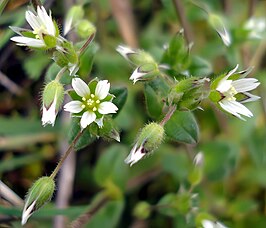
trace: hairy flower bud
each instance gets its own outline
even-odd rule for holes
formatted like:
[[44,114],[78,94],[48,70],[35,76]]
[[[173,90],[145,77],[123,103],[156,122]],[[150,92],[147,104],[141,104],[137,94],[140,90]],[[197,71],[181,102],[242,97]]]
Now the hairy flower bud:
[[89,21],[84,19],[84,20],[79,21],[77,25],[77,31],[78,35],[82,38],[87,38],[96,33],[96,29],[94,25]]
[[31,215],[45,204],[50,201],[54,192],[55,188],[55,184],[54,180],[50,177],[41,177],[33,184],[28,193],[26,197],[25,203],[22,216],[22,220],[21,222],[23,226],[26,223],[28,219]]
[[57,113],[58,113],[59,109],[62,104],[64,96],[64,89],[62,84],[56,80],[53,80],[46,85],[44,89],[42,98],[43,104],[42,125],[44,126],[48,124],[54,125]]
[[137,139],[135,144],[127,158],[125,159],[125,163],[130,164],[130,166],[137,162],[141,159],[146,155],[149,154],[155,150],[162,143],[164,135],[164,127],[156,123],[150,123],[143,128]]

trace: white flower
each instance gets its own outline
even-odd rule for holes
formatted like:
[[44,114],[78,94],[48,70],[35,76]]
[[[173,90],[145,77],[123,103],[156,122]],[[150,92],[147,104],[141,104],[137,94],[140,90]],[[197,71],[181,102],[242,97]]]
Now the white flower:
[[46,108],[44,104],[43,105],[42,112],[43,110],[42,117],[42,125],[45,126],[48,124],[51,124],[53,127],[54,125],[57,113],[56,106],[56,97],[50,107]]
[[265,33],[266,25],[266,19],[264,18],[258,18],[252,17],[245,23],[244,28],[248,30],[249,32],[249,38],[257,39],[261,39]]
[[24,225],[25,225],[30,216],[33,214],[35,205],[36,205],[36,200],[35,200],[30,204],[32,205],[27,205],[27,201],[26,203],[23,210],[21,224]]
[[[58,29],[56,24],[53,20],[51,14],[51,10],[48,16],[47,12],[43,6],[38,6],[37,9],[37,15],[35,14],[31,11],[30,10],[26,11],[25,16],[27,21],[30,25],[33,30],[19,29],[21,28],[11,27],[13,31],[20,35],[21,36],[16,36],[11,38],[12,41],[17,42],[17,45],[24,46],[26,46],[38,48],[42,48],[47,47],[47,42],[51,44],[55,42],[57,40],[53,39],[58,36]],[[44,36],[50,36],[50,41],[45,42],[44,38],[46,37]]]
[[[253,95],[248,92],[258,87],[259,83],[257,79],[253,78],[243,78],[253,69],[251,68],[240,72],[236,72],[238,65],[233,69],[227,75],[218,82],[216,89],[220,94],[222,98],[218,102],[221,108],[239,118],[244,120],[241,115],[248,117],[252,117],[253,115],[250,110],[245,107],[242,103],[254,101],[260,98],[260,97]],[[233,80],[232,77],[238,75],[239,75],[237,80]]]
[[93,122],[97,123],[99,127],[102,127],[103,122],[102,121],[104,115],[114,113],[118,110],[117,106],[112,103],[113,96],[109,94],[110,87],[110,83],[106,80],[102,80],[98,82],[96,86],[95,85],[96,81],[93,81],[88,85],[82,80],[79,78],[73,78],[72,81],[72,86],[77,96],[74,96],[75,100],[71,101],[64,106],[64,110],[72,113],[76,114],[81,117],[80,124],[82,129],[86,128],[89,125]]
[[136,64],[130,60],[132,59],[129,58],[131,54],[136,55],[137,53],[137,51],[133,49],[126,46],[120,45],[116,48],[116,51],[120,53],[125,59],[134,65]]
[[202,223],[203,228],[227,228],[227,227],[220,223],[216,221],[215,222],[208,220],[203,220]]

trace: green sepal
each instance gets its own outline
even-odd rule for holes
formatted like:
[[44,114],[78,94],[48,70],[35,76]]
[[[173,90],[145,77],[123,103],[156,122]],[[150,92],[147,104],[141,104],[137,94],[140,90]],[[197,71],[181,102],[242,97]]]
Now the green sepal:
[[43,34],[43,40],[47,47],[47,49],[56,47],[57,42],[57,38],[53,36],[47,34]]

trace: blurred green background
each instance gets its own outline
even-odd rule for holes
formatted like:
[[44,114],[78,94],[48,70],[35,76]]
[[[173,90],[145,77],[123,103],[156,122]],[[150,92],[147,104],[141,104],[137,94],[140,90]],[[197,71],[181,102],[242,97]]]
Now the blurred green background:
[[[198,220],[202,217],[217,219],[229,227],[266,227],[266,102],[265,57],[266,52],[265,31],[262,31],[261,39],[251,39],[244,27],[249,18],[254,17],[265,19],[266,1],[246,0],[204,0],[200,2],[212,12],[222,16],[232,39],[232,44],[227,48],[208,22],[208,14],[190,0],[179,1],[190,33],[189,40],[194,44],[191,51],[195,76],[209,76],[225,72],[239,64],[241,70],[254,65],[251,75],[259,80],[261,84],[255,93],[262,99],[247,106],[255,116],[245,122],[220,111],[209,102],[205,102],[201,105],[204,111],[198,110],[194,112],[199,128],[191,131],[195,132],[190,144],[166,138],[161,146],[151,155],[131,167],[123,162],[129,153],[140,128],[157,118],[147,111],[143,83],[132,84],[129,78],[133,69],[115,50],[120,43],[143,49],[151,54],[158,62],[162,58],[163,48],[184,25],[180,19],[180,13],[175,7],[175,1],[169,0],[113,0],[55,1],[49,0],[44,3],[52,10],[52,15],[61,26],[67,13],[73,4],[82,4],[86,18],[96,25],[97,33],[94,41],[82,58],[79,74],[86,82],[95,77],[109,80],[114,87],[125,87],[129,90],[126,103],[115,120],[121,132],[121,142],[97,140],[84,148],[72,154],[65,168],[57,178],[58,184],[56,193],[52,201],[33,215],[25,227],[64,227],[101,202],[101,206],[93,216],[85,221],[84,227],[199,227]],[[9,40],[14,34],[7,26],[27,27],[24,16],[28,1],[22,0],[10,0],[0,18],[0,179],[22,199],[34,180],[41,176],[50,174],[67,146],[70,129],[68,114],[60,114],[54,127],[41,127],[40,97],[44,82],[53,77],[56,67],[47,56],[47,52],[34,51],[19,47]],[[0,227],[20,227],[20,220],[22,209],[21,201],[13,204],[2,195],[0,187]],[[204,156],[203,180],[190,191],[190,178],[194,168],[193,158],[201,150]],[[104,200],[103,191],[111,191],[114,196],[112,200]],[[77,42],[82,40],[72,31],[68,36]],[[181,126],[183,135],[192,130]],[[65,215],[60,218],[55,219],[55,215]]]

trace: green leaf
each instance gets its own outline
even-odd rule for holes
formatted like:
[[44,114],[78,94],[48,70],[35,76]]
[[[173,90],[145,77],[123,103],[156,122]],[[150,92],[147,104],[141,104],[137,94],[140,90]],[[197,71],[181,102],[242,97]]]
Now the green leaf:
[[194,116],[191,112],[186,111],[188,112],[175,111],[175,112],[170,119],[165,125],[165,132],[168,137],[172,140],[179,142],[187,143],[190,144],[194,144],[198,142],[199,138],[199,128],[196,120]]
[[162,98],[161,98],[157,95],[155,91],[149,84],[150,83],[145,83],[144,91],[146,103],[147,111],[149,115],[150,116],[155,119],[157,119],[161,116],[162,112],[163,104]]
[[118,107],[118,109],[117,113],[112,116],[116,117],[117,116],[123,107],[126,101],[128,93],[127,88],[121,87],[119,88],[111,88],[110,93],[111,95],[112,93],[115,97],[112,102]]
[[46,55],[39,52],[35,52],[33,55],[25,59],[24,63],[23,65],[24,69],[29,77],[30,78],[36,80],[38,80],[40,77],[43,71],[47,66],[50,61],[50,60]]
[[212,67],[210,63],[206,60],[198,56],[193,56],[192,59],[191,64],[189,68],[189,71],[191,75],[196,76],[207,76],[211,74],[212,72]]
[[113,145],[106,150],[99,159],[96,165],[94,172],[94,176],[97,183],[99,185],[104,187],[111,181],[122,189],[124,189],[127,179],[128,170],[128,166],[124,162],[127,152],[127,148],[123,146],[119,145]]
[[[94,61],[94,59],[95,55],[99,48],[100,47],[96,44],[92,42],[87,48],[83,54],[80,58],[80,68],[78,72],[78,73],[80,76],[81,77],[87,77],[91,72]],[[80,46],[82,45],[77,45]]]
[[224,141],[214,141],[216,142],[212,142],[204,144],[201,148],[201,149],[204,154],[204,174],[208,176],[209,179],[214,180],[219,180],[224,178],[228,176],[233,169],[235,168],[237,159],[237,155],[238,151],[236,147],[232,142]]
[[[95,137],[91,135],[89,128],[88,126],[85,130],[84,128],[82,135],[77,142],[74,149],[79,150],[87,146],[92,143],[95,139]],[[80,125],[80,118],[72,118],[71,120],[71,124],[69,132],[69,137],[68,135],[69,141],[70,144],[81,130]]]
[[124,204],[125,204],[123,200],[118,200],[120,201],[110,201],[94,215],[90,221],[85,227],[92,228],[106,227],[110,228],[114,228],[118,227],[118,223],[120,219],[124,208]]

